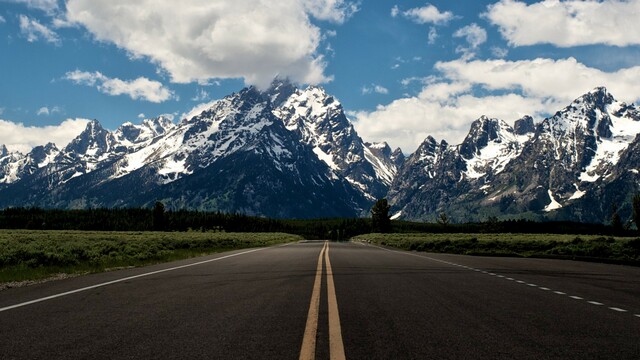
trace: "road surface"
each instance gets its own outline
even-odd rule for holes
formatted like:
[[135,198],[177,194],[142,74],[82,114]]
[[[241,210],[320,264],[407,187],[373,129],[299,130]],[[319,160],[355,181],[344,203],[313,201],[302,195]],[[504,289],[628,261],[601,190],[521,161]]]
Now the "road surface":
[[0,359],[309,359],[566,359],[640,359],[640,268],[568,261],[463,256],[406,252],[353,243],[302,242],[275,247],[237,251],[166,264],[79,277],[0,292]]

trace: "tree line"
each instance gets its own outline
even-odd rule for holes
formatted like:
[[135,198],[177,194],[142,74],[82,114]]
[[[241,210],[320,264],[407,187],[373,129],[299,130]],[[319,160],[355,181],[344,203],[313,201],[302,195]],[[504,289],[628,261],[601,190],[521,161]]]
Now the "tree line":
[[[541,233],[603,235],[623,235],[634,236],[637,232],[627,227],[621,227],[615,216],[610,224],[592,224],[566,221],[540,222],[525,220],[509,220],[499,221],[493,217],[483,222],[452,224],[443,213],[433,223],[390,220],[389,213],[389,205],[385,199],[381,199],[371,208],[371,218],[315,219],[276,219],[218,212],[207,212],[191,210],[166,210],[161,202],[157,202],[153,208],[105,208],[78,210],[30,208],[8,208],[0,211],[0,229],[64,230],[107,231],[196,231],[206,232],[213,231],[238,232],[281,232],[300,235],[307,239],[347,240],[354,236],[374,232],[414,233],[418,232],[433,233]],[[634,198],[634,209],[640,217],[640,195]],[[634,219],[639,220],[634,210]]]

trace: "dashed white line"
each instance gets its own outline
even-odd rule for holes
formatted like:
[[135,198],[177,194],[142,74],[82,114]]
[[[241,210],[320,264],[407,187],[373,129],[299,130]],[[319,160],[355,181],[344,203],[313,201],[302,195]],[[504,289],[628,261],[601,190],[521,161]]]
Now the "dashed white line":
[[[577,300],[584,300],[588,303],[597,306],[604,306],[604,304],[596,301],[589,301],[579,296],[571,295],[567,295],[567,293],[560,291],[554,291],[548,287],[544,287],[531,283],[526,283],[525,281],[519,280],[494,273],[454,263],[451,263],[426,256],[415,255],[410,253],[409,255],[417,256],[434,261],[459,267],[467,269],[471,271],[479,272],[488,275],[493,276],[507,280],[516,282],[520,284],[524,284],[530,287],[536,287],[544,291],[551,291],[556,294],[561,295],[566,295],[570,298]],[[609,307],[609,309],[618,312],[628,312],[628,310],[620,308],[614,307]],[[403,252],[380,248],[380,249],[388,251],[393,252],[404,254]],[[635,314],[632,316],[640,318],[640,314]]]
[[615,307],[610,307],[608,308],[614,311],[621,312],[627,312],[628,310]]

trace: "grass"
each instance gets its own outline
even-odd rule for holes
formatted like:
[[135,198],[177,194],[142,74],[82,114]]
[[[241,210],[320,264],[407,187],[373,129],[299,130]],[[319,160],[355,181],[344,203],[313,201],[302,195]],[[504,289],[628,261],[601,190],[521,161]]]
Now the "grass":
[[301,240],[300,236],[280,233],[164,232],[121,232],[0,230],[0,283],[37,280],[51,277],[58,274],[76,274],[106,271],[110,269],[145,265],[171,261],[236,249],[265,246]]
[[640,238],[620,238],[586,235],[527,234],[421,234],[368,234],[356,236],[351,240],[358,241],[364,241],[379,245],[395,247],[403,250],[472,255],[533,257],[547,257],[618,262],[636,265],[640,265]]

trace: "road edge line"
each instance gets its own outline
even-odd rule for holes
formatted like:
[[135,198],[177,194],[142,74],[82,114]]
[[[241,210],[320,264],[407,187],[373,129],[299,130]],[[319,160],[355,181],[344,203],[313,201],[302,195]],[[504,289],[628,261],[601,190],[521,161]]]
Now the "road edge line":
[[127,277],[110,281],[89,286],[65,292],[44,297],[0,308],[0,312],[2,312],[30,305],[82,292],[118,283],[167,272],[205,264],[237,256],[251,253],[267,249],[269,247],[265,247],[228,255],[216,258],[189,264],[179,266],[150,272]]

